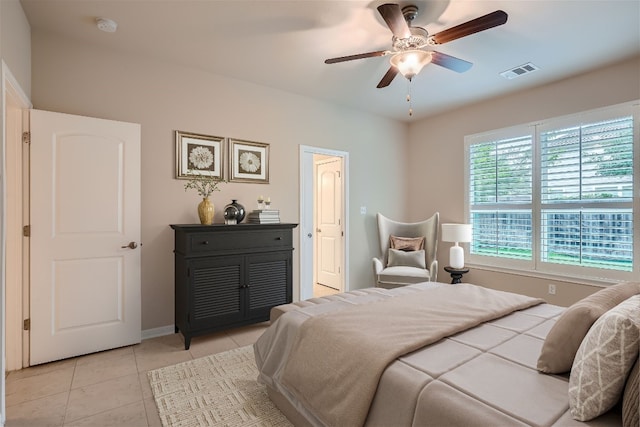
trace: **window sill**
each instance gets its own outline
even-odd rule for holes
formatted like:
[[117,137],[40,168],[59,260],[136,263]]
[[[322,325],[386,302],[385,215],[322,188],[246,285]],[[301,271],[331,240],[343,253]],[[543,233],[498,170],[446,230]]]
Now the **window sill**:
[[500,267],[482,264],[467,263],[465,266],[474,269],[501,273],[519,276],[548,280],[552,280],[556,282],[562,282],[599,287],[605,287],[619,283],[625,280],[591,277],[569,276],[531,270],[526,270],[511,268]]

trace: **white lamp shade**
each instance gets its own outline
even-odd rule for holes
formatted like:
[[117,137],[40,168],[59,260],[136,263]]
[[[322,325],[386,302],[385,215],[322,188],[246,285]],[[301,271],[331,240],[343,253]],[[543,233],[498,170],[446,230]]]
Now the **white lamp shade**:
[[472,238],[472,228],[471,224],[460,224],[446,223],[442,225],[442,241],[449,242],[471,242]]

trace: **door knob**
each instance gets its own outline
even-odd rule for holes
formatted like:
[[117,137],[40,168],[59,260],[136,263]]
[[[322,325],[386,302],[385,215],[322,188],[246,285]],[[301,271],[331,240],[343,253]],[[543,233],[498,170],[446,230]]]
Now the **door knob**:
[[131,242],[127,245],[126,246],[122,246],[121,248],[125,248],[136,249],[138,245],[134,242],[133,241]]
[[309,233],[308,232],[307,237],[311,238],[313,236],[311,235],[313,234]]

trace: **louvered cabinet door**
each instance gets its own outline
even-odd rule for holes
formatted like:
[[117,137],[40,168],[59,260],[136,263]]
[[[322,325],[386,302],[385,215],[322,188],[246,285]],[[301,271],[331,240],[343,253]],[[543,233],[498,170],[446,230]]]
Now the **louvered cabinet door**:
[[243,298],[245,281],[243,267],[243,256],[223,256],[203,259],[190,260],[189,265],[189,281],[190,295],[188,319],[192,330],[195,331],[217,325],[225,325],[240,321],[244,318]]
[[248,283],[247,292],[248,316],[252,318],[264,318],[269,316],[270,309],[275,306],[292,302],[292,258],[290,250],[289,252],[277,252],[268,254],[247,256],[247,270]]

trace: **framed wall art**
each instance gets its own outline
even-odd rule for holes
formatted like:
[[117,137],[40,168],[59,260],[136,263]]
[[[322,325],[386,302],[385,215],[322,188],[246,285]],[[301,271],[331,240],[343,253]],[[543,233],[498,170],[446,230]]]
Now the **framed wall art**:
[[263,143],[239,140],[229,138],[229,145],[230,182],[269,183],[269,144]]
[[209,176],[224,179],[224,137],[219,137],[179,131],[175,131],[176,153],[176,179],[187,179],[191,176],[196,175]]

